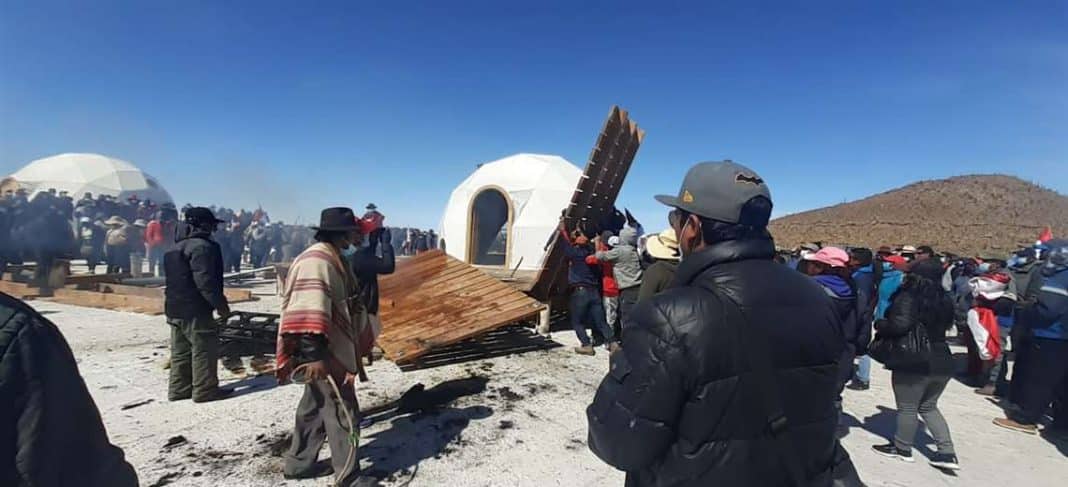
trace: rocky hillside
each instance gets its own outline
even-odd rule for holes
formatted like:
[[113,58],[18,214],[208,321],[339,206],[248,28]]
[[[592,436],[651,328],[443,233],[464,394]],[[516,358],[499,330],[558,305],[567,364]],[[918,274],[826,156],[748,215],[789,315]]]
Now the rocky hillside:
[[774,220],[770,227],[779,247],[792,247],[804,242],[821,241],[832,244],[869,246],[873,248],[882,245],[931,245],[938,249],[967,255],[1002,256],[1024,245],[1031,244],[1047,225],[1051,225],[1055,236],[1068,236],[1068,197],[1015,177],[1000,175],[971,175],[939,180],[923,181],[857,201],[791,215]]

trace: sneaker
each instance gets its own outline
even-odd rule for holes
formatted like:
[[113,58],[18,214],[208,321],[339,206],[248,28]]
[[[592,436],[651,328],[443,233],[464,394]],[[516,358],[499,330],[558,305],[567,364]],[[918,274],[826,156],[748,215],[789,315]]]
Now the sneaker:
[[957,457],[952,454],[941,454],[939,453],[932,456],[929,462],[931,466],[942,469],[951,470],[961,470]]
[[1008,418],[997,418],[992,421],[996,425],[1008,429],[1028,434],[1035,435],[1038,433],[1037,425],[1031,424],[1023,424]]
[[884,445],[876,445],[872,446],[872,449],[879,454],[891,458],[895,458],[908,463],[913,463],[914,461],[911,451],[902,450],[897,448],[895,444],[891,442],[891,443]]
[[576,347],[574,350],[575,353],[580,355],[593,356],[596,354],[595,349],[592,345],[587,345],[585,346]]
[[617,342],[612,342],[606,347],[609,353],[613,353],[622,349],[621,345]]
[[870,384],[865,382],[855,380],[846,385],[848,389],[856,391],[865,391],[870,389]]
[[982,396],[991,397],[995,396],[996,389],[994,385],[987,385],[981,388],[975,389],[975,393]]

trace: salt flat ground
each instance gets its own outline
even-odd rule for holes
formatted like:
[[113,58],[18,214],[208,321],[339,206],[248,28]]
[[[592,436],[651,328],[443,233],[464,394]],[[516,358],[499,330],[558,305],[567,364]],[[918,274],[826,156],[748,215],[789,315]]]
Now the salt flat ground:
[[[599,461],[587,448],[585,410],[607,366],[607,353],[585,358],[570,351],[577,342],[572,332],[562,331],[552,334],[564,347],[404,373],[385,360],[369,368],[370,382],[361,385],[358,394],[363,409],[374,411],[372,424],[362,430],[360,464],[392,486],[622,486],[624,475]],[[327,486],[331,480],[283,481],[280,452],[286,445],[301,387],[275,385],[271,377],[237,378],[224,370],[219,374],[224,384],[240,386],[238,397],[215,403],[166,402],[167,373],[159,366],[167,356],[169,330],[163,318],[35,301],[31,304],[59,326],[73,349],[81,371],[102,414],[112,441],[123,448],[138,472],[143,486]],[[875,370],[871,391],[846,393],[844,423],[849,429],[843,441],[868,485],[876,486],[990,486],[1015,485],[1064,487],[1068,473],[1068,444],[998,429],[990,422],[1001,410],[957,381],[952,381],[940,403],[951,427],[963,468],[955,477],[928,466],[922,452],[916,452],[917,464],[907,464],[878,456],[869,449],[894,429],[894,404],[887,370]],[[241,310],[278,312],[273,284],[255,288],[262,300],[234,306]],[[426,390],[409,392],[398,410],[390,406],[419,383]],[[932,441],[923,433],[917,447],[925,451],[933,449]],[[178,435],[188,440],[167,449],[163,445]]]

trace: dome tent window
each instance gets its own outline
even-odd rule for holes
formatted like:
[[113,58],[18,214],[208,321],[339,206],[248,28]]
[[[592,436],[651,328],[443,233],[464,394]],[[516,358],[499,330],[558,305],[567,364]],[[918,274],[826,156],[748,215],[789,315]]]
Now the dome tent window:
[[505,194],[496,188],[487,188],[478,193],[472,200],[470,218],[468,262],[477,265],[503,266],[507,264],[509,236],[511,225],[511,206]]

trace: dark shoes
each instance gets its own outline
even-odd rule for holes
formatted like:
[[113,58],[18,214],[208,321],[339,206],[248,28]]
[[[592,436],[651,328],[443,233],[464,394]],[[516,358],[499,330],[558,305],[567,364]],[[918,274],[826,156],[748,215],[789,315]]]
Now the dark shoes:
[[284,473],[284,478],[287,480],[291,480],[312,479],[324,477],[334,474],[334,470],[330,464],[321,462],[318,463],[312,468],[304,472],[294,474]]
[[881,455],[891,458],[895,458],[908,463],[913,463],[914,461],[911,451],[902,450],[897,448],[895,444],[891,442],[891,443],[884,445],[875,445],[871,448]]
[[214,392],[205,397],[193,397],[192,399],[194,403],[201,403],[212,402],[226,399],[232,396],[235,392],[231,389],[225,389],[219,388]]
[[592,356],[596,354],[595,348],[591,345],[576,347],[574,350],[575,353],[581,355]]
[[952,454],[940,454],[940,453],[932,456],[929,462],[931,466],[942,469],[951,470],[961,470],[957,457]]
[[854,379],[851,383],[846,386],[848,389],[856,391],[865,391],[870,389],[869,383],[863,382]]

